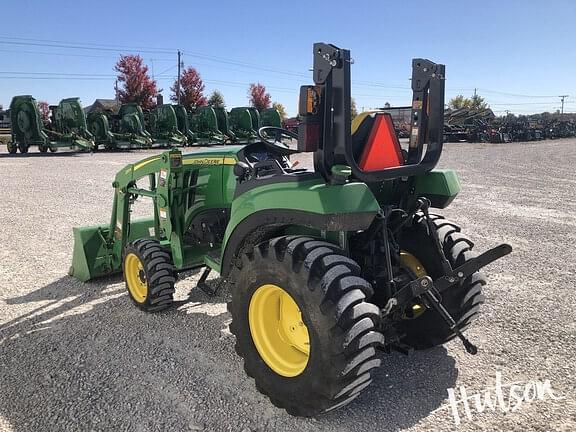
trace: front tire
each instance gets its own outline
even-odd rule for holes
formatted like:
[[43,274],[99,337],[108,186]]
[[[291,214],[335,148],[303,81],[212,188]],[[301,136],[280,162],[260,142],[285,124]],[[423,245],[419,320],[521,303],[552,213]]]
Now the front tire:
[[343,255],[339,248],[330,243],[300,236],[278,237],[260,244],[242,258],[241,269],[235,269],[231,277],[232,289],[232,301],[227,305],[233,319],[229,329],[236,337],[236,351],[244,360],[245,372],[254,379],[258,390],[269,397],[273,404],[293,415],[311,416],[337,408],[355,399],[371,382],[371,371],[380,365],[380,359],[376,358],[376,348],[384,344],[383,335],[376,330],[381,318],[379,307],[366,302],[373,293],[371,285],[359,276],[360,268],[355,262]]
[[172,306],[175,280],[174,269],[169,253],[156,241],[148,239],[139,239],[128,244],[125,248],[123,256],[123,274],[129,296],[138,308],[147,312],[158,312],[166,309]]
[[[460,283],[452,286],[445,291],[441,293],[443,305],[455,320],[461,330],[466,329],[479,314],[481,304],[485,301],[481,291],[486,282],[484,274],[477,271]],[[436,310],[428,309],[416,318],[403,320],[397,324],[397,329],[403,337],[401,342],[418,350],[431,348],[445,343],[456,337]],[[424,216],[420,215],[415,218],[412,228],[404,233],[400,243],[400,249],[416,258],[419,267],[434,280],[444,275],[440,256],[428,232]],[[459,267],[477,255],[472,250],[473,244],[467,237],[460,233],[460,226],[437,215],[431,215],[441,245],[445,256],[453,268]]]

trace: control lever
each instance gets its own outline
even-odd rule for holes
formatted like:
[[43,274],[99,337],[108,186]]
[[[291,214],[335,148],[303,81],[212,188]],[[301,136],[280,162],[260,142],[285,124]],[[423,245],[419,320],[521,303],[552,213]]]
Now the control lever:
[[425,276],[410,282],[397,292],[396,296],[389,299],[382,311],[382,316],[386,318],[394,309],[405,307],[408,302],[417,297],[423,297],[426,302],[427,306],[435,309],[453,332],[457,335],[462,342],[467,352],[473,355],[478,351],[477,347],[468,340],[462,333],[454,319],[441,303],[440,295],[437,291],[431,278],[427,276]]
[[462,342],[465,348],[468,353],[473,355],[477,354],[478,350],[476,346],[469,341],[463,334],[456,323],[453,318],[441,303],[434,293],[430,289],[423,294],[423,296],[427,301],[441,316],[447,324],[449,326],[450,330],[454,332]]

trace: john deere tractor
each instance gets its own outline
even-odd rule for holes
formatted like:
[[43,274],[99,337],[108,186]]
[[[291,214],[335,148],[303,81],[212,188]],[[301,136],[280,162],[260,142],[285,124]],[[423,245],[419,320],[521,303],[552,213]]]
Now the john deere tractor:
[[[378,111],[364,114],[351,123],[350,51],[319,42],[313,48],[313,84],[300,89],[298,135],[275,126],[260,127],[257,142],[183,154],[175,149],[124,167],[113,182],[114,199],[110,224],[74,229],[75,246],[71,274],[83,281],[122,271],[130,300],[144,312],[157,312],[171,308],[177,275],[186,269],[204,269],[197,286],[212,295],[214,284],[205,283],[210,272],[218,272],[232,294],[228,309],[232,317],[230,329],[236,338],[236,351],[243,358],[246,372],[273,404],[299,416],[311,416],[338,408],[352,401],[371,383],[373,371],[382,364],[379,352],[423,350],[460,338],[469,354],[478,350],[462,333],[479,314],[485,277],[478,270],[512,251],[506,243],[477,256],[470,241],[456,224],[431,211],[447,207],[461,190],[454,171],[434,169],[442,150],[445,66],[423,59],[413,60],[411,134],[406,150],[399,145],[389,113]],[[141,197],[152,198],[150,218],[131,219],[131,205]],[[313,153],[314,170],[295,167],[290,159],[295,153]],[[297,141],[297,148],[286,145],[286,137]]]

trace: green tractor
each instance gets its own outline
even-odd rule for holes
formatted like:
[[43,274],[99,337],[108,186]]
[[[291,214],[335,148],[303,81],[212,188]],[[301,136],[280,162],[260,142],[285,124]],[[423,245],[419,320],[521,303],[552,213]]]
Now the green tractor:
[[[448,207],[461,188],[453,170],[434,170],[442,150],[444,99],[444,66],[424,59],[414,59],[412,75],[412,128],[408,149],[401,149],[389,113],[371,112],[351,121],[350,52],[325,43],[314,44],[314,85],[301,87],[298,135],[271,125],[259,129],[259,140],[243,146],[230,146],[183,154],[177,148],[124,167],[113,182],[114,199],[110,224],[74,229],[74,253],[70,274],[83,281],[122,271],[131,302],[146,313],[170,309],[178,273],[191,269],[204,269],[197,286],[211,296],[215,285],[205,283],[211,270],[219,273],[232,295],[228,307],[232,317],[230,329],[236,338],[236,352],[243,358],[246,372],[255,380],[257,389],[269,397],[272,403],[294,415],[311,416],[338,408],[352,401],[371,383],[374,370],[382,364],[379,352],[425,350],[459,337],[470,354],[478,350],[462,333],[479,314],[485,277],[478,270],[512,251],[506,243],[476,256],[471,242],[458,225],[429,210]],[[131,205],[140,197],[152,198],[151,216],[143,219],[131,219]],[[313,152],[315,170],[293,167],[291,154]],[[286,145],[281,138],[297,139],[297,149]]]
[[50,124],[44,125],[35,99],[28,95],[13,97],[10,107],[12,131],[12,139],[7,146],[10,154],[14,154],[18,150],[22,153],[28,153],[29,148],[34,145],[38,146],[40,152],[45,153],[49,150],[54,153],[60,148],[66,147],[75,150],[90,151],[95,148],[93,135],[89,132],[79,98],[69,98],[61,100],[58,106],[50,106],[52,115]]

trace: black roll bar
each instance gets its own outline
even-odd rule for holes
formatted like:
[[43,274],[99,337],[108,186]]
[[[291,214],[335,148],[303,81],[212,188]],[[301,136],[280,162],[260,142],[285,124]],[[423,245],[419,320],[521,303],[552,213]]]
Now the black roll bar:
[[[321,111],[323,115],[320,145],[314,156],[315,167],[326,179],[330,179],[332,165],[343,164],[350,166],[354,177],[364,182],[374,182],[396,178],[424,174],[435,167],[441,155],[443,144],[445,73],[445,66],[425,59],[414,59],[412,63],[412,99],[411,130],[407,164],[402,166],[375,171],[362,171],[353,156],[351,133],[351,95],[350,66],[352,62],[349,50],[339,48],[331,44],[318,43],[314,45],[314,60],[313,75],[314,83],[321,88]],[[428,144],[423,158],[422,156],[424,144]]]

